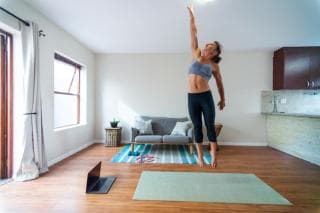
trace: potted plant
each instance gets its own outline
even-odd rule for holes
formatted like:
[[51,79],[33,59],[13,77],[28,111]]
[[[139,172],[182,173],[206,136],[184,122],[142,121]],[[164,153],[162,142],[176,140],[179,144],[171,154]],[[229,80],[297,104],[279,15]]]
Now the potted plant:
[[116,128],[118,124],[120,121],[119,121],[114,118],[112,119],[114,120],[110,121],[110,124],[112,128]]

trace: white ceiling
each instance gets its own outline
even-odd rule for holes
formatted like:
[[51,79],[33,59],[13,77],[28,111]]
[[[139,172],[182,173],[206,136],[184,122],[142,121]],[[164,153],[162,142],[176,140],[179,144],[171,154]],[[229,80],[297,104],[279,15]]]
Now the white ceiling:
[[[166,53],[185,52],[189,51],[189,31],[187,6],[190,0],[53,0],[24,0],[38,10],[59,26],[72,35],[81,42],[97,53]],[[206,41],[219,40],[227,50],[253,50],[266,49],[270,50],[284,46],[320,45],[320,0],[216,0],[210,1],[206,0],[193,0],[197,19],[199,40],[201,47]],[[207,3],[198,3],[203,1]]]

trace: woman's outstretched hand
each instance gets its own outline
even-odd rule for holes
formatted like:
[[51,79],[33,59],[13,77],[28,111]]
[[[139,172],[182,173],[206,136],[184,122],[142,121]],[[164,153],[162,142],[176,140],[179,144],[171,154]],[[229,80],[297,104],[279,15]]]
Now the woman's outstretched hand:
[[191,5],[191,4],[187,7],[191,18],[194,18],[194,14],[193,5]]
[[217,105],[218,107],[219,105],[219,109],[222,111],[224,109],[225,105],[225,101],[224,100],[220,100]]

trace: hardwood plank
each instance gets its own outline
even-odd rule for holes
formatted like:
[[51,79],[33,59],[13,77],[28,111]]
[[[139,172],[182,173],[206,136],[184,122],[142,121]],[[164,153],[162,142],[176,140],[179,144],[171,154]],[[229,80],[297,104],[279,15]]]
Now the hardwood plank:
[[[43,175],[37,180],[22,183],[12,182],[0,187],[0,212],[127,212],[246,212],[320,212],[320,167],[268,147],[247,147],[221,146],[219,153],[219,166],[216,170],[208,167],[201,169],[197,165],[163,164],[135,164],[111,163],[110,160],[122,147],[105,147],[101,144],[95,144],[50,168],[50,172]],[[187,202],[145,201],[134,201],[132,197],[139,179],[141,172],[146,170],[153,171],[225,172],[254,173],[260,178],[293,203],[293,206],[271,205],[256,205],[211,203]],[[102,163],[102,175],[115,175],[118,177],[108,195],[89,195],[85,193],[86,174],[100,159]]]

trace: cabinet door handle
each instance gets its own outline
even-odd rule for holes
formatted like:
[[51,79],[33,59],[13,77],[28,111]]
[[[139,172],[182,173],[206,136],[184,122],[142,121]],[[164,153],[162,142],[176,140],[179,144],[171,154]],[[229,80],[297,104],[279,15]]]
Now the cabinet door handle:
[[312,86],[311,87],[313,88],[315,84],[313,80],[312,82]]
[[308,79],[307,81],[307,88],[311,87],[310,86],[310,83]]

